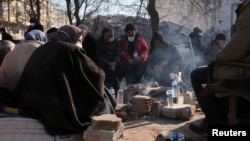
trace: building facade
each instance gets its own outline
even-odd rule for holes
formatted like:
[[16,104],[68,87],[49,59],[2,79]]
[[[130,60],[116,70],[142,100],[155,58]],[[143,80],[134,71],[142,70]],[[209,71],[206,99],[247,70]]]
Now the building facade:
[[[27,0],[8,0],[2,2],[0,8],[0,27],[5,27],[8,33],[12,35],[14,39],[19,40],[24,38],[23,36],[25,31],[26,31],[30,23],[29,24],[30,15],[28,14],[31,9],[29,3],[28,5]],[[44,28],[44,32],[51,27],[59,27],[63,25],[68,23],[68,19],[65,11],[62,9],[57,5],[53,3],[49,0],[41,0],[41,4],[40,5],[41,7],[40,14],[41,12],[40,21]]]

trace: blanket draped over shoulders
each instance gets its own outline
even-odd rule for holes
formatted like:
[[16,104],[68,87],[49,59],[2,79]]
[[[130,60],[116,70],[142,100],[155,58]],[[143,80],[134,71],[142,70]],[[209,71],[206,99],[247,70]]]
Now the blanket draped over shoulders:
[[13,100],[17,107],[22,108],[27,113],[41,121],[45,126],[46,131],[52,135],[59,134],[67,134],[82,133],[91,122],[91,116],[103,113],[110,113],[114,114],[115,101],[111,99],[109,94],[105,88],[104,83],[105,75],[102,69],[99,68],[90,58],[86,56],[84,49],[78,47],[70,43],[62,42],[50,41],[35,50],[31,56],[25,67],[22,75],[13,96]]

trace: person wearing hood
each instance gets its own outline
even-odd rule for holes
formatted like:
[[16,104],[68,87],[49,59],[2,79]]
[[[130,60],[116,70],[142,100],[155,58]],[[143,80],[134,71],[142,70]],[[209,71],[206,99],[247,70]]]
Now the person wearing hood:
[[162,86],[170,86],[172,77],[179,72],[181,72],[181,68],[183,60],[183,58],[177,48],[167,43],[166,42],[162,33],[160,32],[155,32],[152,37],[151,40],[151,46],[149,56],[147,69],[145,77],[145,80],[150,82],[155,81],[156,81]]
[[136,32],[135,24],[129,23],[125,26],[125,35],[121,36],[119,43],[120,48],[121,52],[121,62],[122,72],[125,77],[126,83],[127,85],[141,83],[141,81],[146,70],[147,64],[146,62],[148,58],[149,48],[149,47],[144,37]]
[[223,33],[219,33],[214,37],[216,38],[212,41],[211,46],[206,47],[206,48],[203,55],[203,62],[202,60],[201,65],[208,65],[209,63],[210,62],[215,59],[216,54],[224,48],[227,42],[226,37]]
[[108,27],[105,27],[102,29],[101,36],[96,42],[97,54],[97,64],[104,70],[105,74],[105,84],[108,88],[112,87],[116,89],[114,90],[118,90],[117,73],[117,68],[120,61],[120,50],[118,40],[119,39],[115,38],[114,31],[113,29]]

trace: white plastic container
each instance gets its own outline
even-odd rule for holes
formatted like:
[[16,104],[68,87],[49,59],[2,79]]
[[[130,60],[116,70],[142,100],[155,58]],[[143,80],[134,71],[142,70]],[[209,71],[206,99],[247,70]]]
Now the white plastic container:
[[117,95],[117,106],[122,106],[123,104],[124,92],[122,87],[121,86],[118,90]]

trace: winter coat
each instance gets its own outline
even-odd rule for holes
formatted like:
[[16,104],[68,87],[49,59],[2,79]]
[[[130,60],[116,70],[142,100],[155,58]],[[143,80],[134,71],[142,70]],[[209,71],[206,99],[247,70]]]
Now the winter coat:
[[[183,57],[180,53],[177,48],[169,44],[165,43],[163,43],[162,47],[155,47],[151,52],[149,55],[148,64],[147,63],[146,79],[150,81],[157,81],[160,85],[167,86],[171,84],[171,79],[169,75],[172,72],[176,73],[180,71],[181,71],[181,67],[183,62]],[[161,72],[157,72],[153,69],[158,66],[159,66],[163,69]],[[167,64],[163,65],[162,64],[163,62],[167,62]]]
[[104,87],[104,79],[105,75],[102,69],[101,69],[88,57],[83,49],[73,44],[61,41],[58,42],[54,41],[49,41],[35,50],[32,54],[23,71],[23,73],[12,97],[13,103],[15,106],[24,110],[26,114],[30,115],[39,120],[44,125],[47,132],[52,135],[65,135],[81,133],[91,124],[91,117],[100,114],[108,113],[109,114],[114,114],[114,109],[115,105],[111,95],[107,95],[107,91]]
[[[236,11],[237,17],[235,24],[235,28],[234,32],[230,41],[225,47],[223,50],[218,53],[215,60],[217,61],[234,62],[242,63],[246,63],[250,62],[250,41],[248,37],[250,36],[250,17],[249,19],[250,11],[250,0],[245,1],[239,5]],[[229,77],[233,77],[237,78],[241,76],[250,76],[250,68],[238,67],[223,65],[218,64],[213,67],[213,76],[219,80],[224,79]]]
[[[149,49],[148,45],[146,41],[142,36],[137,34],[135,38],[135,52],[139,55],[137,56],[142,57],[142,61],[143,63],[146,62],[146,61],[148,57]],[[126,36],[122,36],[119,42],[121,54],[121,61],[127,61],[131,58],[128,51],[128,39],[127,41]]]
[[118,42],[118,40],[116,39],[112,42],[105,42],[101,39],[99,39],[96,41],[97,51],[97,64],[103,68],[108,68],[109,66],[108,67],[108,62],[120,62],[120,50]]

